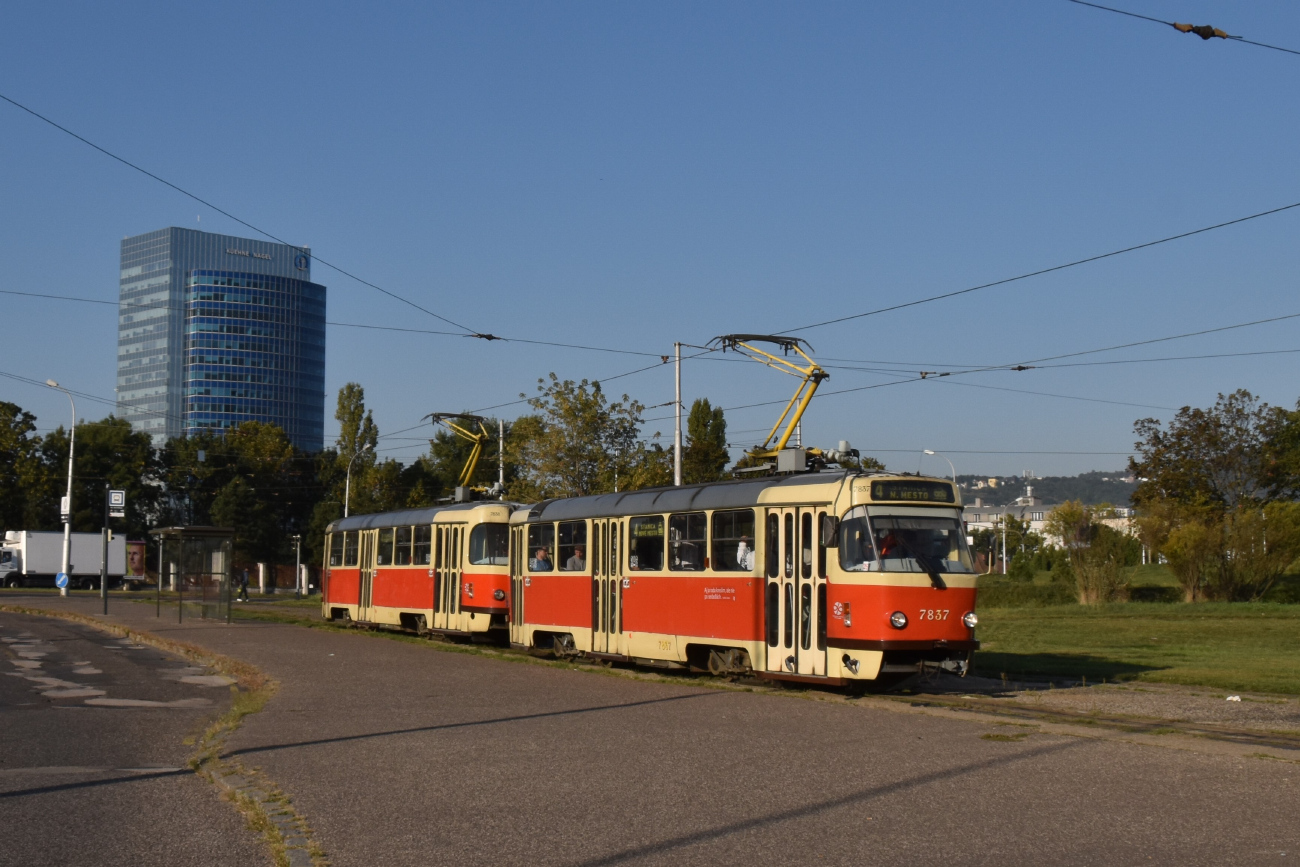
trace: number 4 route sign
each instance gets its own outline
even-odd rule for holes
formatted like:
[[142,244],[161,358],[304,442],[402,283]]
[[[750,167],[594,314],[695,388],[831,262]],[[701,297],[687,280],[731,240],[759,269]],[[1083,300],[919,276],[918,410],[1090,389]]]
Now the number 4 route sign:
[[115,518],[121,518],[125,517],[125,510],[126,496],[125,491],[119,490],[111,490],[108,492],[109,504],[109,516]]

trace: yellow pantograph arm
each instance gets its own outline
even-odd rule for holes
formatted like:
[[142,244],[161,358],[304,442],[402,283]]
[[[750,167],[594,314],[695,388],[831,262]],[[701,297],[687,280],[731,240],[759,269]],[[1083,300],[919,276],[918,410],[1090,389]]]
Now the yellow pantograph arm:
[[775,447],[778,451],[786,447],[807,408],[821,381],[830,376],[808,356],[796,342],[788,346],[807,362],[806,366],[798,365],[788,359],[777,356],[743,341],[736,341],[736,347],[742,347],[750,353],[749,357],[779,371],[801,378],[801,382],[763,443],[761,449],[767,449],[784,422],[785,429]]

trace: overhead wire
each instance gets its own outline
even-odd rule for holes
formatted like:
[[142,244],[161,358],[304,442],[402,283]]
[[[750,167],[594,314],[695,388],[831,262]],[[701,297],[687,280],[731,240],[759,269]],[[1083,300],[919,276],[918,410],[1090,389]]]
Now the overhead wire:
[[1237,42],[1265,48],[1294,55],[1300,55],[1300,51],[1246,39],[1242,36],[1232,35],[1208,25],[1194,26],[1156,18],[1084,0],[1066,0],[1072,3],[1137,19],[1169,26],[1184,33],[1191,33],[1199,36],[1204,40],[1217,37],[1230,42]]
[[947,299],[1052,273],[1164,244],[1246,222],[1300,208],[1300,201],[1216,224],[1061,264],[961,289],[887,306],[856,314],[838,317],[777,332],[775,334],[788,334],[859,319]]

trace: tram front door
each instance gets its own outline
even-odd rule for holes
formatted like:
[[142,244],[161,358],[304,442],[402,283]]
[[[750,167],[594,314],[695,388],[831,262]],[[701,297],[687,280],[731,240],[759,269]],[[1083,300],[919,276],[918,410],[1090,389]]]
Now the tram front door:
[[825,676],[827,670],[823,617],[825,590],[824,570],[820,568],[814,509],[793,508],[767,509],[764,528],[765,610],[766,670],[788,674]]
[[377,531],[363,529],[360,533],[359,565],[360,569],[360,582],[357,620],[365,622],[370,621],[371,617],[372,596],[374,571],[375,535]]
[[591,551],[592,573],[591,595],[592,623],[592,652],[618,654],[623,652],[621,637],[622,585],[621,551],[619,541],[621,533],[621,524],[617,521],[594,521]]

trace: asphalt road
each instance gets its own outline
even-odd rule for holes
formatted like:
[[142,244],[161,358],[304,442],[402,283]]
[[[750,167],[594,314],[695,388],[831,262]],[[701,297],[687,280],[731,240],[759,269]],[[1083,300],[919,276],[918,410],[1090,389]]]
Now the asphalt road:
[[261,623],[224,625],[154,621],[151,608],[123,605],[117,611],[135,625],[248,660],[282,682],[279,693],[231,738],[228,751],[263,771],[288,793],[334,865],[456,865],[907,864],[1288,864],[1300,859],[1300,768],[1291,763],[1045,733],[1030,727],[890,711],[871,705],[699,688],[689,683],[657,683],[467,655],[367,635]]
[[0,828],[0,865],[252,865],[269,863],[269,855],[231,806],[219,800],[215,788],[184,767],[191,748],[181,743],[230,703],[229,685],[169,654],[113,637],[90,627],[46,618],[0,613]]

